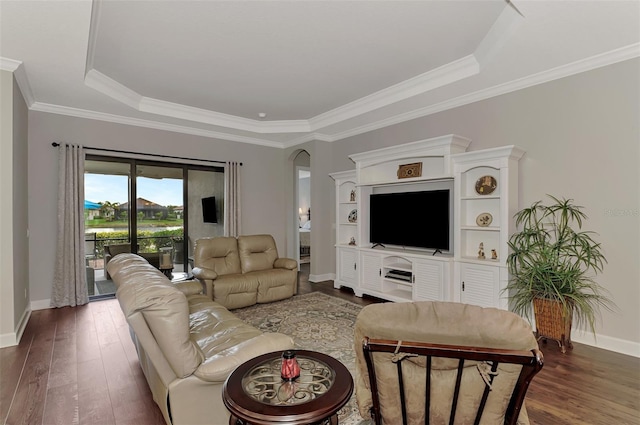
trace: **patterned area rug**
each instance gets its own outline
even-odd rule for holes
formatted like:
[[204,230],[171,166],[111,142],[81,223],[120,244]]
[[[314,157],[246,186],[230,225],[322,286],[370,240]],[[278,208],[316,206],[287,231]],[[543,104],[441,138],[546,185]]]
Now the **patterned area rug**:
[[[265,332],[278,332],[286,334],[293,338],[297,348],[317,351],[334,357],[347,367],[353,376],[355,359],[353,347],[353,334],[356,317],[362,306],[317,292],[309,294],[299,295],[280,302],[265,304],[260,304],[241,309],[233,310],[234,314],[246,322]],[[348,403],[339,412],[339,424],[344,425],[367,425],[371,422],[362,418],[358,413],[354,394]]]

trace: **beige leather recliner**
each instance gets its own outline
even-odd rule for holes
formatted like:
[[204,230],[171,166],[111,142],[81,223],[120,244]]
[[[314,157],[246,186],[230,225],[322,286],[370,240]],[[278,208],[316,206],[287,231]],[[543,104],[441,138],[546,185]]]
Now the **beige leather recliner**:
[[117,287],[116,296],[131,330],[131,335],[138,354],[140,364],[152,393],[168,425],[195,425],[199,424],[218,425],[228,424],[229,414],[222,400],[222,390],[225,380],[236,367],[248,360],[266,353],[294,348],[292,337],[278,333],[264,333],[244,322],[202,293],[202,284],[196,280],[172,283],[161,273],[140,256],[133,254],[119,254],[109,262],[108,269]]
[[[365,418],[369,417],[373,402],[368,370],[363,349],[363,341],[365,337],[387,340],[420,342],[450,346],[482,347],[492,349],[531,351],[539,348],[530,324],[514,313],[494,308],[485,308],[461,303],[424,301],[419,302],[373,304],[363,308],[356,319],[354,334],[354,345],[356,357],[355,390],[359,413]],[[451,408],[458,365],[457,361],[439,358],[433,360],[431,376],[431,390],[430,423],[447,423]],[[391,354],[376,353],[380,360],[376,366],[376,377],[383,424],[402,424],[397,377],[397,366]],[[522,367],[508,364],[500,364],[480,424],[494,425],[504,423],[505,412],[519,372]],[[405,388],[411,389],[407,398],[408,424],[425,424],[425,361],[408,357],[404,364]],[[462,388],[456,416],[456,423],[470,423],[463,418],[474,417],[477,410],[477,400],[475,390],[483,380],[478,362],[467,362],[462,373]],[[526,409],[523,404],[516,424],[521,425],[530,424]],[[471,383],[471,392],[466,389]]]
[[279,258],[275,241],[271,235],[247,235],[236,237],[218,237],[197,239],[195,246],[193,275],[203,283],[206,292],[213,300],[230,309],[245,307],[258,303],[266,303],[289,298],[297,293],[298,264],[296,260],[285,258]]

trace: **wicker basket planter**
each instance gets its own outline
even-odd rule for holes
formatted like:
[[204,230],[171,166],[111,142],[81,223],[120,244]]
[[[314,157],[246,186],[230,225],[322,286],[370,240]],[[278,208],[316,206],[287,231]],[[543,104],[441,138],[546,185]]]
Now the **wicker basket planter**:
[[608,296],[608,291],[594,280],[595,275],[602,272],[606,259],[602,253],[601,244],[594,240],[595,232],[582,230],[583,221],[587,218],[581,206],[575,205],[571,199],[549,197],[553,202],[547,206],[540,200],[514,214],[516,225],[523,229],[511,235],[508,242],[510,252],[506,261],[509,273],[509,283],[504,290],[508,295],[512,311],[530,318],[533,302],[538,338],[557,340],[564,354],[567,347],[572,348],[571,337],[572,321],[581,329],[585,324],[595,336],[595,325],[601,307],[611,310],[615,305]]
[[557,341],[563,354],[566,352],[566,347],[573,348],[571,340],[571,332],[573,307],[569,310],[566,316],[561,302],[556,300],[539,298],[534,298],[533,303],[537,334],[537,339],[551,339]]

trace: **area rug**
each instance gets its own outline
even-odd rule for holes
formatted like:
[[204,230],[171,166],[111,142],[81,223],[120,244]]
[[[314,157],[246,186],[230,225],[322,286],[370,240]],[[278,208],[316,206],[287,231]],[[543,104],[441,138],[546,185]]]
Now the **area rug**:
[[[278,332],[286,334],[293,338],[297,348],[317,351],[334,357],[347,367],[353,376],[355,376],[354,331],[355,320],[362,306],[321,293],[316,292],[297,296],[276,303],[260,304],[232,311],[236,316],[265,332]],[[362,418],[358,413],[354,394],[350,400],[338,413],[340,425],[367,425],[372,423]]]

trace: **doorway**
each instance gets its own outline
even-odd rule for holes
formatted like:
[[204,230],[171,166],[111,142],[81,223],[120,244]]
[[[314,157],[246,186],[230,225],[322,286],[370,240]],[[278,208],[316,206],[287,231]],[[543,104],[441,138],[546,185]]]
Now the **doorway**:
[[293,160],[295,173],[294,202],[297,217],[296,242],[296,251],[301,271],[309,273],[311,263],[312,227],[311,183],[310,155],[306,150],[300,150]]

